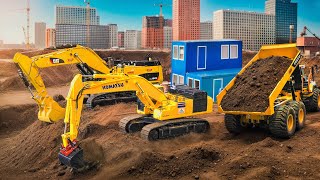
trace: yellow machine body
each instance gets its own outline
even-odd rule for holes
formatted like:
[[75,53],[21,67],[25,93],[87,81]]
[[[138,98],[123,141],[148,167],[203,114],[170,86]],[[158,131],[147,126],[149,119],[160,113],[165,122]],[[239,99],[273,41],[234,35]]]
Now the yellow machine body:
[[[258,60],[266,58],[272,56],[285,56],[291,59],[292,63],[282,78],[274,89],[270,95],[268,100],[269,102],[269,106],[265,112],[257,112],[235,111],[225,111],[221,106],[221,101],[228,91],[232,88],[235,83],[236,77],[223,89],[217,97],[218,111],[221,113],[239,115],[246,115],[248,118],[256,120],[263,120],[266,118],[263,116],[270,116],[274,114],[274,107],[276,99],[280,98],[285,99],[292,99],[291,94],[287,94],[286,96],[279,97],[283,89],[286,84],[290,79],[293,72],[298,65],[302,57],[299,50],[297,49],[295,44],[282,44],[280,45],[269,45],[263,46],[257,54],[253,58],[238,74],[239,75],[243,74],[249,66],[250,66]],[[298,92],[295,94],[299,97],[301,93]]]
[[[125,74],[96,74],[92,77],[103,80],[99,81],[89,81],[83,82],[82,75],[76,75],[71,83],[71,87],[67,97],[67,102],[66,113],[64,121],[67,127],[69,124],[69,132],[65,131],[62,137],[64,147],[68,146],[69,140],[74,141],[77,137],[83,103],[84,95],[91,94],[126,91],[135,91],[137,96],[144,106],[143,110],[137,110],[137,113],[152,116],[155,120],[164,121],[203,114],[212,112],[213,106],[213,99],[207,96],[207,106],[206,111],[193,113],[193,99],[189,99],[180,95],[176,95],[164,92],[156,86],[142,77],[134,75],[129,76]],[[178,103],[183,103],[186,105],[182,108],[179,108]]]

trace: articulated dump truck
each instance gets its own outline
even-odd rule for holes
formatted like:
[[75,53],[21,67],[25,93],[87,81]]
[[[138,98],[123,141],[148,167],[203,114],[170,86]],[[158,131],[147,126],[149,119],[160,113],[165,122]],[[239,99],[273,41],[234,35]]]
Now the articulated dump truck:
[[301,55],[295,44],[285,44],[283,45],[273,45],[263,46],[259,52],[239,73],[220,93],[217,97],[218,111],[225,114],[225,125],[229,133],[238,134],[247,128],[257,127],[266,128],[276,137],[283,138],[289,138],[294,135],[296,131],[301,129],[305,126],[306,112],[308,111],[312,112],[319,111],[320,107],[320,91],[315,82],[314,75],[316,71],[314,67],[310,68],[309,76],[305,74],[305,65],[300,65]]

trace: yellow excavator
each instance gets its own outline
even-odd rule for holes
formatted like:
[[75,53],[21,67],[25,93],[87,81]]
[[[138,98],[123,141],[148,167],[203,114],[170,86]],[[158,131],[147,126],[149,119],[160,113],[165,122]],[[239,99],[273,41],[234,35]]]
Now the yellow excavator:
[[[67,98],[66,112],[64,121],[65,125],[64,132],[62,136],[62,146],[59,155],[60,162],[73,168],[80,169],[84,166],[83,155],[83,151],[76,140],[78,133],[84,96],[88,94],[106,93],[128,91],[135,91],[140,102],[137,106],[137,115],[124,118],[119,123],[120,128],[125,132],[130,133],[141,131],[141,136],[146,139],[151,141],[179,136],[185,134],[192,132],[199,133],[205,133],[209,128],[209,124],[206,120],[197,118],[189,118],[193,116],[212,112],[213,104],[213,100],[208,96],[206,92],[197,89],[193,89],[186,86],[178,86],[169,93],[165,93],[158,87],[154,85],[143,77],[134,75],[128,75],[121,73],[112,73],[110,74],[76,75],[72,81],[70,89]],[[85,77],[93,80],[91,81],[84,81]]]
[[[81,74],[86,75],[100,74],[119,73],[138,75],[145,77],[153,83],[160,83],[163,81],[162,66],[158,61],[148,62],[144,64],[136,64],[139,62],[123,63],[119,63],[115,66],[108,65],[106,61],[100,58],[92,49],[78,45],[78,46],[60,50],[50,53],[29,58],[28,56],[18,53],[15,55],[13,60],[17,66],[19,75],[28,89],[31,93],[33,98],[39,106],[38,119],[47,122],[55,122],[64,118],[65,112],[65,108],[61,107],[51,96],[49,96],[42,78],[39,69],[65,65],[76,64]],[[122,93],[106,94],[97,94],[88,97],[87,104],[90,107],[94,106],[93,103],[99,103],[107,101],[111,99],[132,98],[132,93],[134,96],[134,92],[120,92]]]

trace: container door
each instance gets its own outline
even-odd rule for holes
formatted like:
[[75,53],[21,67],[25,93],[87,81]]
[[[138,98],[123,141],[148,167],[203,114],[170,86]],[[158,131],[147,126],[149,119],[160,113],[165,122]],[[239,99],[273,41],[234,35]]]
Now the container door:
[[198,46],[197,53],[197,70],[201,70],[206,69],[207,52],[207,47],[205,46]]
[[213,99],[215,103],[217,99],[216,97],[223,89],[223,79],[221,78],[217,79],[214,79],[213,82]]

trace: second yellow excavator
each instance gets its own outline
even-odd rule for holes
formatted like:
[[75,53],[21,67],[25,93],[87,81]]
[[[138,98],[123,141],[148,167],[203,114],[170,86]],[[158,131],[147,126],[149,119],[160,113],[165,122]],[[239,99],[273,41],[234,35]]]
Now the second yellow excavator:
[[[122,73],[142,76],[151,82],[157,84],[163,82],[162,65],[157,61],[148,62],[144,64],[130,63],[126,62],[117,64],[119,66],[108,66],[107,62],[99,57],[92,49],[78,45],[78,46],[60,50],[50,53],[29,58],[28,56],[18,53],[15,55],[13,60],[17,66],[19,75],[28,89],[31,93],[33,98],[39,106],[38,119],[47,122],[55,122],[64,118],[65,112],[65,108],[61,107],[48,93],[40,73],[40,69],[45,68],[74,64],[75,63],[81,74],[86,75],[117,73]],[[96,105],[93,103],[101,103],[115,99],[128,98],[133,98],[134,92],[129,91],[127,92],[109,94],[96,94],[93,96],[89,96],[87,103],[89,107]]]
[[[78,135],[78,130],[80,122],[84,96],[87,94],[108,93],[112,92],[135,91],[140,102],[137,106],[137,112],[141,116],[132,116],[122,119],[119,123],[120,128],[125,132],[130,133],[141,131],[141,136],[146,139],[151,141],[161,139],[179,136],[190,132],[201,133],[207,132],[209,125],[208,121],[198,118],[189,118],[193,116],[212,112],[213,106],[213,101],[211,97],[207,96],[206,92],[197,89],[193,89],[186,86],[178,86],[170,93],[165,93],[159,88],[140,76],[113,73],[111,74],[97,74],[86,76],[80,75],[76,75],[71,83],[70,90],[67,97],[66,115],[64,120],[65,124],[64,134],[62,136],[62,147],[59,154],[59,158],[60,162],[73,168],[78,169],[82,168],[84,164],[83,159],[83,151],[80,147],[76,139]],[[84,81],[83,78],[98,79],[100,81]]]

